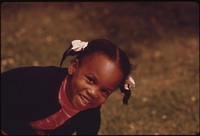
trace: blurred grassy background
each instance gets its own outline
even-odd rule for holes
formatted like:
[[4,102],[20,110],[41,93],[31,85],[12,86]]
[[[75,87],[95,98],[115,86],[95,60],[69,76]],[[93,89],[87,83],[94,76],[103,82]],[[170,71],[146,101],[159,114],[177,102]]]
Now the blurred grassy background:
[[[129,102],[129,106],[123,106],[121,93],[118,91],[112,94],[110,98],[102,108],[102,122],[99,134],[126,135],[131,134],[135,135],[142,134],[154,135],[163,134],[195,134],[199,132],[199,7],[198,3],[192,2],[93,2],[39,2],[5,2],[1,4],[1,73],[13,68],[25,66],[46,66],[51,65],[58,66],[63,52],[69,45],[71,40],[78,39],[89,41],[95,38],[107,38],[115,43],[126,52],[130,58],[132,64],[138,67],[132,74],[136,82],[136,87]],[[66,67],[69,61],[64,64]]]

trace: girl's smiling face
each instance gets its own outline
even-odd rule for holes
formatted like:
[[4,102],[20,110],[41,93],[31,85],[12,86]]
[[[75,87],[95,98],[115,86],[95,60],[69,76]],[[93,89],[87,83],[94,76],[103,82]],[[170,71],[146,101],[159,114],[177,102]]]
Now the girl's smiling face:
[[77,59],[73,60],[68,69],[69,76],[67,86],[67,95],[70,101],[74,106],[76,109],[81,110],[97,107],[103,104],[111,93],[116,89],[117,89],[123,77],[123,75],[117,64],[104,55],[100,53],[94,53],[94,54],[84,57],[81,61],[81,62]]

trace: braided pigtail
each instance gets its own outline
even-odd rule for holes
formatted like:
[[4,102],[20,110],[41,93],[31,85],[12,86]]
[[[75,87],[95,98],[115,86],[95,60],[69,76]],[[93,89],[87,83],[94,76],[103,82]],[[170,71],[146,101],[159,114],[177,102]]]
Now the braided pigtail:
[[62,66],[63,62],[64,61],[66,57],[70,55],[70,56],[74,56],[78,54],[79,52],[84,50],[85,46],[86,48],[88,44],[88,42],[86,42],[79,40],[75,40],[71,42],[71,46],[64,52],[60,63],[60,68]]
[[124,85],[120,86],[120,90],[123,94],[124,92],[123,103],[124,105],[128,105],[128,101],[131,95],[131,91],[130,90],[126,90],[123,86]]
[[124,92],[123,103],[123,104],[127,105],[128,103],[128,101],[131,95],[131,91],[133,90],[133,87],[135,87],[135,83],[134,79],[130,76],[128,76],[124,83],[121,85],[120,86],[120,90],[123,94]]
[[63,54],[60,64],[60,67],[62,67],[62,64],[66,57],[70,55],[71,47],[71,45]]

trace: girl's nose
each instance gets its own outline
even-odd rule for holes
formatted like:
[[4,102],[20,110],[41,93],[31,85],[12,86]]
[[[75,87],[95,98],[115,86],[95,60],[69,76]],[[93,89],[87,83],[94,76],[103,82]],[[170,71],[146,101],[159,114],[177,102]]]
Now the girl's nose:
[[98,95],[98,89],[92,88],[89,89],[87,89],[87,95],[93,99],[99,98],[98,97],[99,93]]

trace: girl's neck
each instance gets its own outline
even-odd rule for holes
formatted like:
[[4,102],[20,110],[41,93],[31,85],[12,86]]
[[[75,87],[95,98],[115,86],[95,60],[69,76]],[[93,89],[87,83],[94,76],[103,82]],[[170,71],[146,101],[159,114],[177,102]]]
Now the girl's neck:
[[59,101],[63,109],[68,111],[69,110],[74,112],[75,113],[79,112],[81,110],[77,110],[71,102],[68,97],[67,91],[69,90],[67,90],[68,86],[67,88],[68,82],[68,76],[63,80],[59,93]]

